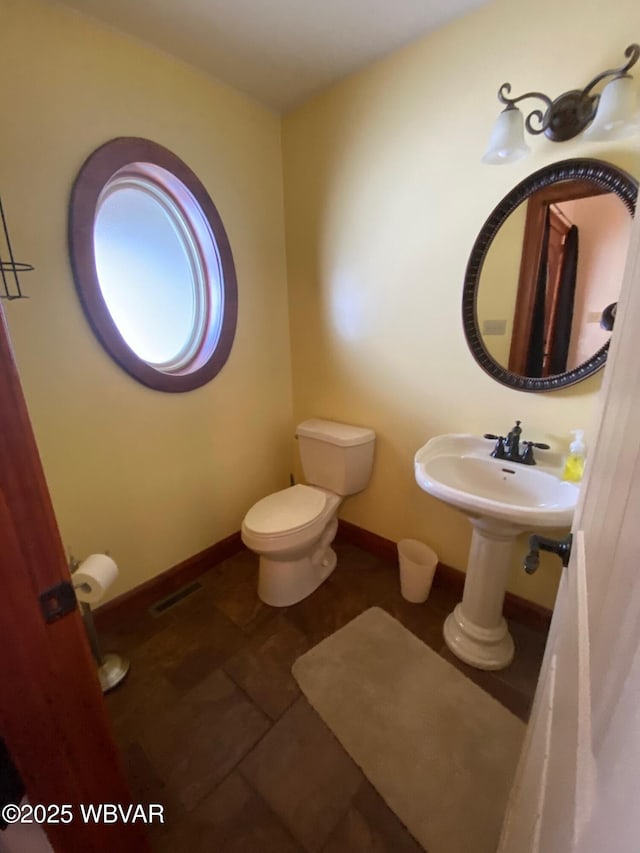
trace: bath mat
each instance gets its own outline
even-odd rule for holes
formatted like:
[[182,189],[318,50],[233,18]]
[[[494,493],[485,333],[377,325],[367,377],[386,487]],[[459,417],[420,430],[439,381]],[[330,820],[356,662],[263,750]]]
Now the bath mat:
[[293,665],[292,672],[310,703],[402,822],[428,853],[495,853],[508,796],[525,730],[521,721],[382,610],[374,606],[300,657]]

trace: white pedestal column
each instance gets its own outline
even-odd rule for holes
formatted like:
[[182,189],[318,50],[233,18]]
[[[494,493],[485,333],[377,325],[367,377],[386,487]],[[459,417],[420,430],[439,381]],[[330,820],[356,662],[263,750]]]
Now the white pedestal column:
[[520,528],[487,518],[472,518],[473,532],[463,596],[462,600],[447,618],[444,627],[444,638],[447,645],[455,655],[470,665],[483,670],[498,670],[508,666],[514,655],[514,645],[502,612],[514,541],[520,532]]

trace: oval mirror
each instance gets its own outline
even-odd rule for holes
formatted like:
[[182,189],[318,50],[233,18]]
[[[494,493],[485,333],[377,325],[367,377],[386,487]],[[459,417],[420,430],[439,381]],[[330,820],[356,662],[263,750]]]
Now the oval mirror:
[[472,354],[483,369],[501,383],[523,391],[549,391],[581,381],[604,366],[624,268],[638,185],[630,175],[606,162],[590,159],[572,159],[545,166],[522,181],[505,196],[488,218],[475,241],[465,273],[462,308],[464,333]]

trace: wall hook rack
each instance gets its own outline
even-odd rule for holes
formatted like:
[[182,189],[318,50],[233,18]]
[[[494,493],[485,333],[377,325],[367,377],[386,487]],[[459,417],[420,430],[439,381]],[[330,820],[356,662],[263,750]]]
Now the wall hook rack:
[[[33,265],[16,261],[14,257],[3,207],[0,198],[0,216],[2,228],[0,239],[4,241],[4,245],[0,244],[0,274],[1,278],[0,299],[15,300],[13,299],[28,298],[22,292],[19,279],[19,273],[30,271],[34,269]],[[8,260],[3,257],[3,251],[7,252]]]

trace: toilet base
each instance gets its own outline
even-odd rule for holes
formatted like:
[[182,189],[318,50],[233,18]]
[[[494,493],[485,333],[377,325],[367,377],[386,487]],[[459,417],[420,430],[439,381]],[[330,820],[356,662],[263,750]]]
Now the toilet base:
[[259,567],[258,596],[263,602],[273,607],[286,607],[297,603],[310,595],[326,580],[336,567],[337,555],[332,548],[326,547],[322,559],[314,561],[312,557],[304,557],[294,560],[274,560],[260,555]]

